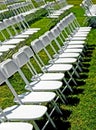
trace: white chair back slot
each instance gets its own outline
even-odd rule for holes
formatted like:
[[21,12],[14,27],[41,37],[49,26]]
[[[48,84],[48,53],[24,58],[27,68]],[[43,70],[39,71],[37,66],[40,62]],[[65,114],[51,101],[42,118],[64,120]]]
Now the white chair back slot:
[[21,51],[25,52],[29,59],[30,58],[34,56],[34,52],[32,50],[29,46],[25,46],[19,49],[19,51]]
[[35,52],[36,53],[40,52],[44,47],[43,44],[42,44],[40,39],[37,39],[31,43],[31,45],[33,49]]
[[59,36],[60,32],[59,31],[55,26],[51,31],[55,37],[55,38]]
[[11,77],[13,74],[17,72],[18,68],[18,66],[10,59],[5,60],[7,61],[2,62],[1,67],[1,68],[4,73],[6,77],[7,78]]
[[19,68],[25,65],[29,60],[28,56],[23,52],[19,52],[21,51],[18,52],[13,55],[13,58],[15,62],[18,66]]
[[0,85],[4,83],[6,79],[6,78],[2,72],[1,71],[0,69]]
[[55,37],[54,36],[52,32],[50,31],[49,31],[46,33],[47,37],[51,40],[49,41],[53,41]]
[[44,35],[43,36],[38,39],[40,39],[42,43],[45,47],[49,45],[50,41],[46,34]]

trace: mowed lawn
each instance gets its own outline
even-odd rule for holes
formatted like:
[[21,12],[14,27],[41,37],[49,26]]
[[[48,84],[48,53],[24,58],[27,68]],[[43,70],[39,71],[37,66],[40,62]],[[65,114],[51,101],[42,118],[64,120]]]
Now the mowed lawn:
[[[87,48],[84,59],[83,64],[83,68],[82,66],[83,71],[84,72],[80,73],[80,79],[76,79],[78,84],[77,86],[72,86],[74,91],[75,92],[71,93],[68,91],[65,92],[68,102],[69,103],[65,104],[60,103],[60,107],[64,115],[59,118],[57,123],[60,125],[60,130],[96,130],[96,29],[92,29],[89,34],[86,41],[87,43]],[[32,39],[34,39],[38,37],[51,28],[57,21],[54,19],[49,19],[45,17],[43,18],[42,18],[30,26],[33,27],[40,27],[41,29],[38,33],[33,35],[32,38],[27,40],[25,44],[30,45]],[[14,98],[11,93],[7,86],[4,83],[0,88],[0,106],[3,108],[5,108],[14,104],[13,99]],[[75,6],[68,12],[73,12],[76,16],[81,26],[87,26],[87,24],[85,20],[84,11],[81,9],[80,4],[83,1],[79,0],[68,0],[69,5],[70,4],[72,4]],[[25,85],[23,81],[17,73],[15,75],[10,78],[10,82],[11,82],[18,93],[19,94],[26,91],[25,90],[24,87]],[[24,71],[28,77],[29,79],[31,76],[31,74],[29,74],[26,69]],[[46,57],[42,53],[41,55],[43,56],[46,61]],[[56,115],[55,116],[54,114],[53,119],[55,119]],[[95,0],[92,1],[96,4]]]

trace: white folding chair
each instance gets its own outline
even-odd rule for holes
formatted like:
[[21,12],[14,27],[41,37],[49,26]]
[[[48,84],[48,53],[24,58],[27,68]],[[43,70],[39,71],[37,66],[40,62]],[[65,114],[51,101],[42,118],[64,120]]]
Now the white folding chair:
[[[3,33],[4,28],[6,31],[7,28],[4,23],[5,22],[1,22],[0,25],[0,32],[3,38],[4,39],[3,44],[7,44],[5,45],[10,44],[12,46],[9,47],[16,47],[12,45],[11,44],[21,43],[19,42],[26,40],[24,39],[16,39],[12,38],[12,37],[8,39],[6,36],[7,35]],[[8,33],[9,35],[9,32]],[[2,40],[2,39],[1,38],[1,40]]]
[[96,4],[92,4],[94,3],[90,0],[83,0],[81,4],[79,5],[82,7],[85,12],[85,14],[87,17],[96,16]]
[[[64,99],[66,102],[66,99],[64,95],[64,93],[63,95],[61,88],[62,90],[62,82],[61,81],[57,81],[53,80],[54,81],[50,80],[52,81],[47,80],[49,81],[44,81],[39,78],[37,78],[37,80],[32,81],[34,82],[29,82],[25,76],[23,75],[21,71],[18,72],[21,74],[21,75],[26,84],[25,88],[32,91],[32,90],[35,91],[55,91],[57,95],[58,97],[59,95],[59,97],[64,104]],[[14,59],[16,63],[19,67],[20,68],[25,65],[29,60],[29,59],[25,53],[23,52],[17,52],[19,53],[15,53],[13,56],[13,60]],[[20,70],[22,69],[18,69]]]
[[22,51],[26,53],[26,54],[29,58],[33,58],[36,62],[40,69],[43,73],[39,73],[39,75],[36,70],[30,61],[30,63],[29,63],[31,67],[30,70],[30,72],[32,67],[33,71],[34,69],[34,76],[32,77],[32,81],[36,80],[36,78],[40,78],[42,80],[47,80],[45,81],[49,80],[53,80],[51,81],[55,80],[56,82],[56,80],[60,81],[64,81],[65,85],[63,91],[67,88],[70,88],[68,89],[72,92],[73,91],[71,87],[67,82],[65,78],[63,73],[60,72],[56,73],[57,72],[53,73],[50,73],[46,72],[42,69],[42,65],[45,66],[45,65],[41,59],[38,60],[34,54],[34,53],[30,47],[26,46],[23,47],[19,50]]
[[[56,94],[52,92],[35,92],[31,91],[33,92],[28,92],[18,95],[15,90],[10,83],[8,84],[7,84],[9,88],[12,92],[15,98],[15,99],[14,101],[20,104],[38,104],[51,103],[52,109],[50,113],[50,117],[53,113],[54,111],[55,110],[61,114],[62,114],[62,113],[57,104],[56,103],[57,99],[58,101],[58,97],[56,97]],[[7,78],[11,77],[14,73],[18,71],[18,69],[17,65],[13,62],[11,61],[13,60],[9,60],[5,63],[2,63],[2,67],[3,65],[2,69]],[[47,126],[45,125],[47,125],[49,121],[47,121],[43,128]],[[22,71],[20,74],[23,75]],[[12,68],[11,71],[10,70],[11,67]],[[9,65],[10,67],[9,69]],[[27,80],[26,81],[27,83]]]
[[28,15],[32,13],[35,13],[37,9],[35,9],[33,4],[32,1],[28,1],[24,2],[20,2],[18,4],[17,2],[10,5],[11,4],[7,5],[7,7],[10,11],[11,9],[14,14],[15,15],[22,14],[24,16]]
[[[53,127],[56,128],[56,126],[50,116],[47,112],[47,107],[40,105],[23,105],[19,99],[19,105],[15,105],[7,108],[3,110],[4,114],[1,113],[0,116],[1,119],[4,120],[5,120],[4,116],[6,116],[9,122],[10,121],[24,121],[24,120],[26,121],[31,120],[35,129],[37,130],[41,130],[40,129],[36,123],[35,120],[37,120],[41,118],[42,116],[46,115],[48,119],[47,122],[48,123],[50,121]],[[10,88],[13,93],[15,93],[14,89],[13,88],[10,83],[5,76],[5,70],[4,72],[3,70],[4,74],[0,71],[0,85],[5,82],[6,82],[6,83]],[[44,130],[47,124],[45,123],[44,127],[41,129]]]
[[[40,69],[40,73],[38,73],[36,69],[35,70],[34,66],[32,67],[34,72],[34,76],[32,78],[33,81],[35,77],[36,79],[36,77],[39,78],[39,76],[41,80],[59,80],[59,81],[63,79],[64,78],[64,74],[62,73],[47,73],[42,70],[42,67],[35,55],[31,48],[28,46],[23,46],[23,47],[19,49],[19,51],[23,51],[28,57],[29,59],[33,58],[35,60],[36,64],[36,66],[37,64]],[[30,66],[32,66],[31,63],[32,65],[31,61],[30,64],[29,62]]]
[[[6,27],[7,33],[8,31],[11,38],[13,37],[14,38],[18,38],[16,39],[21,38],[21,39],[24,38],[28,38],[30,36],[28,35],[22,35],[22,33],[18,32],[15,27],[15,26],[17,23],[18,22],[14,19],[14,15],[13,17],[11,17],[8,19],[4,19],[3,21]],[[19,25],[18,28],[20,29],[22,28],[19,28]],[[13,32],[14,34],[15,35],[12,34]],[[10,32],[13,31],[12,33]]]
[[[73,66],[70,64],[54,64],[54,63],[47,65],[44,64],[44,63],[43,61],[43,66],[42,69],[43,69],[47,72],[64,72],[62,73],[68,72],[69,76],[70,74],[70,78],[69,82],[72,80],[76,85],[77,83],[76,82],[72,77],[72,76],[69,71],[71,70]],[[41,43],[42,42],[38,42],[41,41],[37,39],[36,41],[35,39],[35,41],[31,43],[31,46],[39,60],[42,61],[42,60],[38,53],[41,49],[42,51],[44,47]]]

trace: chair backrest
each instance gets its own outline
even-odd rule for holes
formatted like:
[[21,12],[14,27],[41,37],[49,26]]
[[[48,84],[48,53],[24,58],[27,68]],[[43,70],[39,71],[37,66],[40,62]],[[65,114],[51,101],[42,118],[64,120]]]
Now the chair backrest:
[[1,31],[5,29],[6,29],[6,27],[3,21],[1,22],[0,20],[0,31]]
[[51,41],[53,41],[55,37],[54,36],[52,32],[50,31],[49,30],[46,34],[50,40]]
[[11,77],[14,73],[18,71],[18,66],[14,63],[12,59],[8,59],[6,60],[3,62],[2,62],[0,66],[6,77],[7,78]]
[[[23,104],[22,103],[17,94],[11,83],[9,82],[8,78],[12,76],[13,74],[14,76],[14,73],[18,71],[18,68],[14,61],[11,59],[7,59],[7,60],[2,62],[0,65],[0,70],[1,68],[0,75],[0,85],[4,82],[6,82],[7,85],[16,99],[18,100],[19,104]],[[2,72],[1,73],[1,71],[2,71]]]
[[12,55],[14,56],[12,56],[15,62],[18,66],[20,68],[26,64],[29,60],[28,56],[22,51],[20,51],[14,54]]
[[[42,72],[42,67],[39,61],[35,55],[36,54],[32,51],[31,47],[27,46],[24,46],[18,50],[21,52],[22,50],[25,54],[26,52],[26,56],[27,55],[29,59],[33,58],[39,67]],[[35,68],[33,66],[33,71],[37,74],[37,72],[38,71],[34,70]],[[31,64],[31,66],[32,66],[32,65]]]
[[35,53],[39,53],[44,47],[40,39],[37,39],[33,41],[32,40],[31,45]]
[[4,19],[3,22],[5,25],[5,27],[8,27],[12,25],[11,20],[9,19]]
[[6,79],[6,78],[0,69],[0,85],[4,83]]
[[25,52],[29,59],[30,58],[34,56],[34,52],[32,50],[29,46],[24,46],[20,48],[19,51],[21,51]]
[[50,41],[50,40],[47,35],[47,33],[45,33],[45,34],[39,37],[39,39],[40,39],[42,43],[45,47],[49,45]]
[[60,32],[57,27],[54,27],[54,28],[50,30],[53,34],[56,39],[60,34]]

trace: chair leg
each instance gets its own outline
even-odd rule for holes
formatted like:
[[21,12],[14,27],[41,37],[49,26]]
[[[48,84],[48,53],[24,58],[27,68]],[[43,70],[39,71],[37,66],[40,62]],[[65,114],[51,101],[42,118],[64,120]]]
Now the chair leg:
[[61,101],[65,104],[65,102],[61,95],[57,90],[56,93],[59,97]]
[[63,80],[66,85],[65,87],[64,85],[64,89],[61,91],[64,92],[67,87],[68,87],[68,88],[72,93],[73,91],[71,87],[68,82],[67,82],[65,78],[63,78]]
[[74,79],[68,70],[67,72],[69,75],[74,84],[77,85],[76,81]]
[[53,100],[52,103],[53,106],[55,106],[57,112],[58,112],[62,115],[63,114],[56,102]]
[[36,123],[37,122],[33,121],[32,122],[35,129],[36,130],[40,130],[40,129]]
[[46,117],[49,119],[47,121],[41,130],[44,130],[46,127],[49,121],[50,121],[54,129],[56,129],[56,125],[55,124],[47,112],[46,113]]

